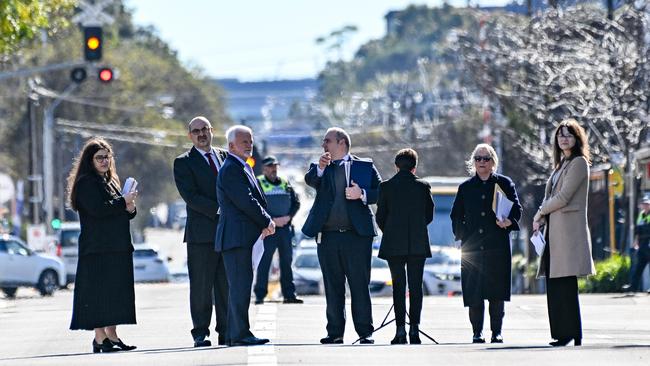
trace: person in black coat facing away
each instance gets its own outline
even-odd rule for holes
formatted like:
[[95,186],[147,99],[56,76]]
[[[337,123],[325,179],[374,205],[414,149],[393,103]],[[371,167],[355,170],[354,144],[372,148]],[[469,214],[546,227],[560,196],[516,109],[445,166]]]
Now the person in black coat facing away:
[[224,163],[217,180],[217,195],[221,209],[221,215],[217,228],[215,243],[215,251],[222,253],[229,287],[228,301],[227,340],[229,345],[234,346],[260,345],[269,342],[269,339],[255,337],[251,332],[248,313],[253,279],[253,247],[257,241],[263,247],[262,239],[275,233],[275,223],[265,209],[267,204],[265,197],[251,167],[245,161],[252,156],[253,146],[253,136],[251,128],[241,125],[230,127],[226,132],[229,154]]
[[183,241],[187,243],[187,261],[189,278],[190,302],[190,310],[193,326],[191,333],[194,340],[194,347],[212,346],[210,340],[206,339],[210,333],[209,328],[212,316],[212,307],[214,306],[216,317],[216,325],[215,329],[218,333],[218,344],[222,345],[226,343],[225,339],[227,318],[228,287],[222,255],[214,250],[214,240],[219,216],[219,205],[217,200],[216,183],[219,170],[227,156],[227,151],[211,146],[213,136],[211,123],[205,117],[197,116],[190,121],[188,127],[188,136],[193,144],[193,148],[174,159],[174,177],[177,188],[187,207],[187,216]]
[[392,178],[381,183],[379,187],[379,196],[377,204],[376,221],[383,234],[378,257],[388,261],[393,285],[393,299],[397,330],[391,344],[406,344],[405,317],[406,310],[405,297],[407,277],[410,300],[410,319],[409,340],[411,344],[420,344],[419,327],[423,298],[422,283],[425,258],[431,257],[427,226],[433,220],[434,204],[431,196],[429,184],[415,176],[418,154],[412,149],[402,149],[396,154],[395,161],[397,172]]
[[[498,165],[498,158],[493,148],[486,144],[478,144],[466,164],[473,177],[460,184],[451,212],[452,228],[457,240],[461,240],[461,279],[464,306],[469,307],[469,315],[473,330],[473,343],[485,343],[482,333],[484,316],[484,299],[489,301],[490,324],[492,333],[491,343],[503,343],[501,333],[504,314],[504,301],[509,301],[511,293],[511,256],[509,235],[511,231],[519,230],[518,222],[521,216],[521,210],[514,184],[510,178],[496,173]],[[493,209],[493,202],[497,186],[513,204],[508,217],[498,220]]]
[[381,179],[371,159],[362,159],[350,154],[350,136],[342,128],[334,127],[327,130],[322,143],[324,152],[317,163],[312,163],[305,177],[305,183],[316,190],[316,198],[302,229],[305,235],[316,238],[318,245],[317,252],[323,276],[326,300],[327,336],[319,340],[323,344],[342,344],[345,327],[345,284],[347,279],[351,295],[351,304],[354,326],[359,338],[359,344],[371,344],[375,341],[370,337],[373,332],[371,301],[368,287],[370,278],[372,251],[372,238],[377,235],[374,223],[374,218],[369,206],[377,201],[378,189]]
[[70,329],[94,330],[95,334],[92,344],[94,353],[136,349],[136,347],[124,344],[118,336],[116,326],[120,324],[136,324],[132,252],[133,246],[131,241],[129,221],[136,215],[135,199],[137,195],[137,190],[122,195],[119,178],[116,172],[112,146],[102,138],[91,138],[86,143],[76,160],[67,181],[69,205],[79,213],[81,230],[79,240],[79,255],[74,292],[72,319]]

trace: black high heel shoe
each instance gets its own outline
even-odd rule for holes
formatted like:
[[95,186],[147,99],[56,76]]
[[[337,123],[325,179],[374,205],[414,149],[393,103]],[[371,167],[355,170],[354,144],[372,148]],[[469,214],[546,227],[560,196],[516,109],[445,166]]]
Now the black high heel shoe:
[[419,335],[419,329],[418,325],[411,325],[409,331],[409,343],[412,344],[421,344],[421,341]]
[[550,342],[549,344],[554,347],[561,347],[566,346],[572,339],[574,342],[574,346],[581,346],[581,338],[573,338],[569,337],[569,338],[558,339],[557,341]]
[[407,344],[406,333],[405,326],[397,326],[395,337],[391,340],[391,344]]
[[93,349],[93,353],[98,353],[105,352],[103,353],[116,352],[120,350],[120,349],[116,347],[115,346],[108,338],[106,338],[101,342],[103,343],[97,343],[95,339],[93,339],[92,345]]
[[137,346],[129,345],[124,344],[121,340],[121,339],[118,338],[117,341],[111,341],[114,345],[118,347],[122,350],[124,351],[128,351],[133,350],[137,348]]

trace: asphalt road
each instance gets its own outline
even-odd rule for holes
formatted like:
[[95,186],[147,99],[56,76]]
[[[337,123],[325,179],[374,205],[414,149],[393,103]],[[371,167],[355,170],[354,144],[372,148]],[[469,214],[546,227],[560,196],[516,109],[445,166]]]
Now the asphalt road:
[[[266,365],[288,364],[329,365],[417,365],[421,364],[452,365],[646,365],[650,364],[650,295],[626,296],[615,294],[581,296],[584,333],[583,346],[558,348],[547,346],[550,339],[544,295],[517,295],[506,306],[506,315],[503,333],[505,344],[471,345],[471,331],[466,310],[460,297],[425,297],[421,328],[441,344],[436,345],[424,339],[424,345],[390,346],[394,332],[394,323],[375,333],[376,345],[350,345],[357,338],[349,320],[344,345],[324,346],[317,342],[325,333],[325,302],[323,297],[306,297],[304,305],[288,305],[272,302],[259,306],[251,305],[251,319],[253,331],[257,336],[270,338],[272,343],[264,346],[192,348],[187,283],[135,285],[138,325],[119,327],[121,339],[138,346],[138,350],[113,354],[91,354],[92,332],[68,330],[71,313],[72,291],[59,291],[52,297],[41,298],[34,290],[20,289],[16,300],[0,299],[0,365]],[[374,298],[373,305],[375,327],[380,324],[391,304],[391,298]]]

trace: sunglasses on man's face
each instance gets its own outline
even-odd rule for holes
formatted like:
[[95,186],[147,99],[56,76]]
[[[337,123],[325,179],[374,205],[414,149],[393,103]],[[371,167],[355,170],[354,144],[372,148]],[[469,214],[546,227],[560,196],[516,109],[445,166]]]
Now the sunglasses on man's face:
[[482,156],[476,155],[478,156],[474,156],[474,160],[477,162],[482,162],[480,161],[488,162],[492,160],[492,157],[490,156]]

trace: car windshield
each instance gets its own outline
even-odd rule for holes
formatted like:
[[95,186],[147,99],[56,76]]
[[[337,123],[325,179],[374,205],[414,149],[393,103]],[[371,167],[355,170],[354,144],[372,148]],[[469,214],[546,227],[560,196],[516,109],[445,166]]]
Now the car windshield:
[[388,268],[388,266],[387,261],[384,260],[377,257],[372,257],[371,267],[374,268]]
[[433,221],[427,226],[430,245],[447,246],[452,246],[455,241],[453,234],[451,220],[450,216],[451,210],[455,196],[451,195],[434,194],[433,197],[435,205],[435,212]]
[[61,232],[61,246],[64,247],[74,247],[78,246],[78,242],[80,233],[80,230],[65,230]]
[[155,250],[151,249],[138,249],[133,252],[133,257],[136,258],[152,257],[156,257],[157,256],[157,252]]
[[315,269],[320,268],[318,258],[316,254],[300,254],[302,255],[298,255],[295,261],[295,267],[300,268],[308,268]]

